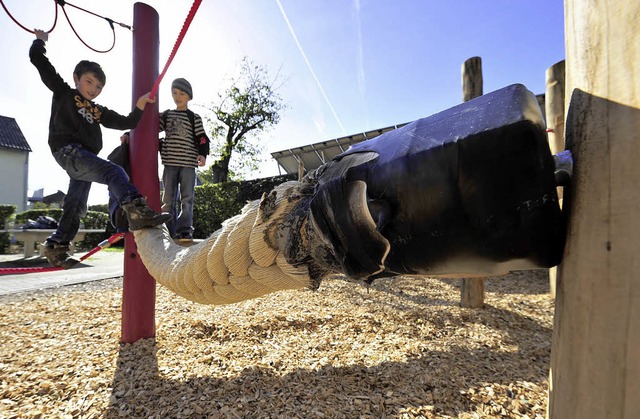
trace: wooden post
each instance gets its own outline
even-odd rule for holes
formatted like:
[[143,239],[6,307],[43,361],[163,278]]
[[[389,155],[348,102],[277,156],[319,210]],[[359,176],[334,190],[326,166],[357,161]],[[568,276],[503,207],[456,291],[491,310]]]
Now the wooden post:
[[302,155],[300,155],[300,159],[298,161],[298,181],[299,181],[303,180],[305,168],[304,170],[304,164],[302,160]]
[[549,414],[550,419],[590,418],[640,419],[640,218],[637,213],[640,206],[640,86],[640,33],[639,29],[640,1],[606,0],[586,3],[582,0],[565,0],[566,93],[567,103],[565,141],[574,158],[574,173],[570,187],[564,190],[564,210],[568,211],[568,232],[564,258],[558,269],[556,304],[551,358]]
[[[155,282],[140,259],[132,232],[127,234],[125,240],[125,251],[122,314],[122,325],[121,342],[128,343],[155,336]],[[160,210],[158,167],[158,126],[159,122],[158,103],[147,104],[141,121],[131,134],[130,147],[131,174],[132,180],[138,189],[147,199],[149,206],[156,210]],[[159,72],[159,17],[154,9],[144,3],[134,3],[133,60],[133,74],[132,99],[134,106],[138,98],[151,90]]]
[[463,102],[470,100],[483,94],[483,81],[481,57],[472,57],[465,61],[462,66],[462,80]]
[[565,60],[562,60],[547,69],[546,74],[545,111],[547,127],[550,130],[548,134],[550,147],[552,154],[557,154],[565,149],[564,137],[565,117]]
[[[565,61],[563,60],[546,69],[545,113],[548,132],[548,140],[552,154],[556,154],[565,150],[564,138],[565,120]],[[556,291],[556,287],[557,267],[552,267],[549,271],[550,295],[555,299]],[[563,188],[558,186],[557,191],[561,208],[562,206]]]
[[[480,57],[472,57],[465,61],[462,66],[462,79],[463,101],[468,101],[483,94],[483,87],[482,66]],[[461,306],[469,308],[480,308],[484,306],[484,278],[461,278]]]

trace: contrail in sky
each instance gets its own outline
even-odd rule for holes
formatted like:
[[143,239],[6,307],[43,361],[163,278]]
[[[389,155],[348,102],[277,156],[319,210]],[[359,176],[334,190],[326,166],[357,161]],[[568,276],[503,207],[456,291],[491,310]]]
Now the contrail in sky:
[[364,97],[365,89],[365,75],[363,59],[362,27],[361,23],[360,14],[360,0],[355,0],[355,18],[357,33],[357,68],[358,90],[362,97]]
[[321,84],[310,63],[305,53],[285,12],[281,4],[280,0],[275,0],[287,25],[294,40],[308,68],[320,90],[323,96],[335,119],[342,130],[345,135],[346,131],[333,107]]

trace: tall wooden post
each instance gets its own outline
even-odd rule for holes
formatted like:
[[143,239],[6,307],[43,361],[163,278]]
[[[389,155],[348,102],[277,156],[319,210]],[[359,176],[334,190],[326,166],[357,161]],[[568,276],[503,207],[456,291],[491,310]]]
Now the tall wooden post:
[[574,158],[574,173],[570,187],[565,189],[563,206],[569,215],[567,242],[562,263],[558,268],[556,307],[551,359],[549,415],[552,419],[591,418],[640,419],[640,218],[637,213],[640,208],[640,35],[639,27],[640,1],[606,0],[599,1],[565,0],[566,91],[567,109],[565,141]]
[[[130,343],[143,338],[153,337],[155,333],[155,282],[140,259],[132,232],[125,237],[125,254],[122,311],[122,325],[121,342]],[[130,151],[130,164],[133,183],[146,198],[149,206],[156,210],[160,209],[158,170],[158,127],[159,121],[158,104],[147,104],[142,119],[136,129],[132,131],[129,145]],[[133,75],[132,100],[134,107],[138,98],[151,90],[159,72],[159,17],[154,9],[144,3],[134,3],[133,60]]]
[[565,123],[565,60],[562,60],[547,69],[545,76],[546,80],[545,103],[545,111],[547,127],[550,130],[548,134],[550,147],[552,154],[557,154],[565,149],[564,137]]
[[[548,140],[552,154],[556,154],[565,150],[564,132],[565,128],[565,61],[563,60],[546,69],[545,113],[548,132]],[[557,267],[552,267],[549,271],[550,295],[555,298],[556,292]],[[562,207],[563,187],[558,187],[558,196],[560,204]]]
[[298,161],[298,181],[300,181],[303,179],[304,175],[304,164],[302,160],[302,155],[301,155],[299,160]]
[[462,66],[462,81],[463,101],[465,102],[483,94],[483,78],[481,57],[472,57],[465,61]]
[[[462,66],[462,79],[463,101],[468,101],[483,94],[483,86],[482,65],[480,57],[472,57],[465,61]],[[480,308],[484,306],[484,278],[463,278],[461,281],[461,306],[471,308]]]

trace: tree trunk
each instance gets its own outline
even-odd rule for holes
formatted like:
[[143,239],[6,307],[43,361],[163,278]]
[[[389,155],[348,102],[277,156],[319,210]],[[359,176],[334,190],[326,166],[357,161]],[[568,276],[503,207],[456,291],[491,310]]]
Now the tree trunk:
[[212,183],[216,184],[219,183],[224,183],[228,181],[229,167],[230,158],[226,157],[219,160],[212,165],[211,169],[212,179]]

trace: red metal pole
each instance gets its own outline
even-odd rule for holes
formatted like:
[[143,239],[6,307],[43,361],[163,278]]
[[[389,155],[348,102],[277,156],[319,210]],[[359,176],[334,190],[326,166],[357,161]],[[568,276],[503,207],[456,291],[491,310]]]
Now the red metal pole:
[[[140,258],[132,233],[127,233],[125,240],[125,253],[122,310],[122,326],[121,343],[131,343],[140,339],[155,337],[155,311],[156,285]],[[135,185],[146,198],[149,206],[156,210],[160,210],[159,180],[157,175],[158,171],[158,127],[159,121],[158,102],[154,104],[147,104],[141,121],[136,129],[132,131],[129,144],[131,176]],[[132,101],[134,106],[140,96],[150,91],[159,73],[159,18],[155,9],[143,3],[135,3],[133,23],[133,74]]]

